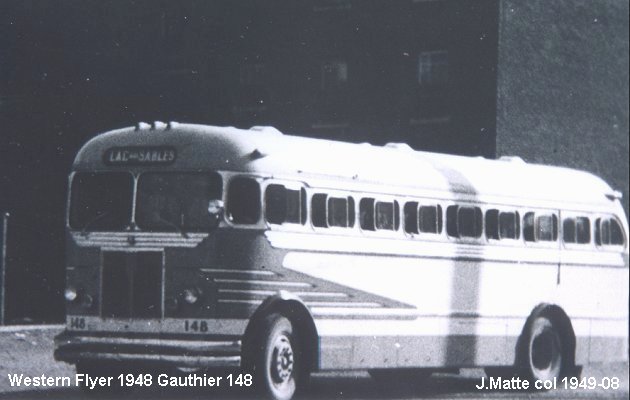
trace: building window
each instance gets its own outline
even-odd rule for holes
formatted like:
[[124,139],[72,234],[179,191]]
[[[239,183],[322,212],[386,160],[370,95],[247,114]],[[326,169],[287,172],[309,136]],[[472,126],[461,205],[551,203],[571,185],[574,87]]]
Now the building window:
[[421,52],[418,57],[418,73],[417,77],[419,85],[443,85],[447,83],[449,78],[448,51],[430,51],[428,52]]

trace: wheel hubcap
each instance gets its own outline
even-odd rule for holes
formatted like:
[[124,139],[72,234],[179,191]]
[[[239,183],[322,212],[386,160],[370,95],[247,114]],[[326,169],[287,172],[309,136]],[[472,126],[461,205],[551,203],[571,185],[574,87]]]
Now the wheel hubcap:
[[285,335],[281,335],[274,344],[271,365],[271,370],[273,378],[276,383],[280,383],[288,381],[292,375],[294,363],[294,356],[290,341]]

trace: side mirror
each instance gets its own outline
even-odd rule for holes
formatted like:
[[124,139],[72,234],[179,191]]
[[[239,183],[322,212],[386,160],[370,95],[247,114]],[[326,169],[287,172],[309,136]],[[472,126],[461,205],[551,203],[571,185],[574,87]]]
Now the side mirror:
[[221,200],[210,200],[208,203],[208,213],[210,217],[212,226],[211,229],[217,228],[223,215],[224,211],[224,202]]

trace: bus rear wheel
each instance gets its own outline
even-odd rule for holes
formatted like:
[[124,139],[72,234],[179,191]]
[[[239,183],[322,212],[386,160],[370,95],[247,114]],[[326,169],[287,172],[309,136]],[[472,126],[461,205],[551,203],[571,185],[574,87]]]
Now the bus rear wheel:
[[291,322],[285,317],[279,314],[271,314],[264,318],[261,324],[257,342],[253,348],[253,363],[252,367],[257,391],[266,398],[276,400],[290,400],[300,388],[302,383],[306,380],[307,374],[304,363],[298,335]]
[[526,343],[525,372],[528,377],[533,380],[548,380],[561,377],[567,367],[566,353],[564,347],[562,337],[553,320],[545,316],[538,316],[532,322],[529,328]]

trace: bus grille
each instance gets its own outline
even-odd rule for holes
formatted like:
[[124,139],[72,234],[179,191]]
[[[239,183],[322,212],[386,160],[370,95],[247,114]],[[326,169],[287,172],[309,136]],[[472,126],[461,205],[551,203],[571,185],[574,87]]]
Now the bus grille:
[[156,252],[103,252],[102,279],[102,301],[101,316],[105,318],[160,318],[162,314],[162,253]]

